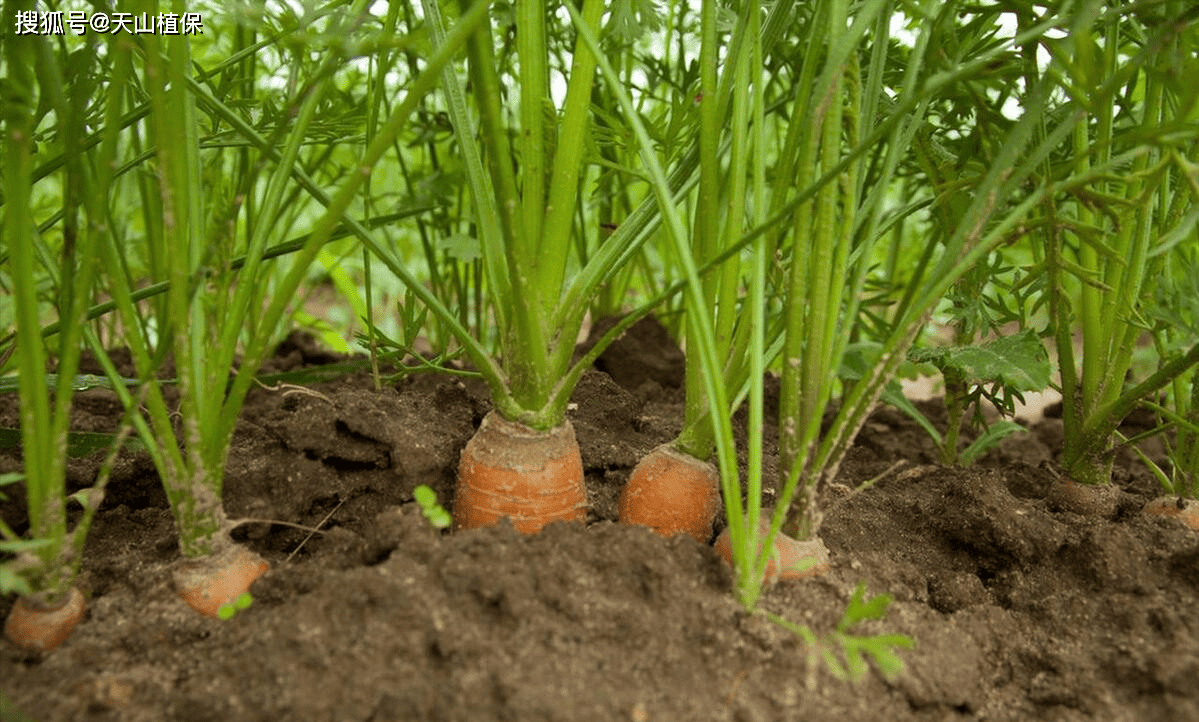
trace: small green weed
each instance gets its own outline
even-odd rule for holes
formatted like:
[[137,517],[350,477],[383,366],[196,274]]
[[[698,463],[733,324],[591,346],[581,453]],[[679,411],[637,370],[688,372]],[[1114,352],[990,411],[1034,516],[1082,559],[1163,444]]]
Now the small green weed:
[[[831,673],[839,680],[856,683],[864,677],[868,668],[868,660],[872,660],[879,672],[886,680],[894,680],[904,670],[903,661],[894,650],[914,648],[915,643],[912,638],[901,634],[857,634],[850,630],[862,621],[883,620],[892,599],[889,594],[881,594],[865,599],[866,587],[865,582],[859,582],[844,613],[833,631],[825,635],[818,635],[805,625],[795,623],[765,611],[769,619],[800,637],[808,647],[811,662],[820,657]],[[815,687],[814,665],[810,665],[809,688]]]
[[440,530],[448,528],[451,524],[451,516],[438,502],[436,492],[426,485],[417,485],[413,492],[413,497],[421,509],[422,515],[429,521],[431,525]]
[[232,603],[228,603],[221,606],[218,611],[218,615],[219,619],[226,621],[230,620],[240,612],[250,607],[253,602],[253,598],[250,592],[243,592]]

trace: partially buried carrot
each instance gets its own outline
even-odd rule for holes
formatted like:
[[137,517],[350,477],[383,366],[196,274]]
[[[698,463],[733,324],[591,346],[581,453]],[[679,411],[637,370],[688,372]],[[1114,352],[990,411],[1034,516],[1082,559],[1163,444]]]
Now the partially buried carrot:
[[1111,484],[1082,484],[1064,476],[1054,484],[1046,498],[1050,508],[1056,511],[1067,511],[1081,516],[1113,519],[1117,513],[1120,499],[1120,490]]
[[[818,537],[808,540],[798,540],[784,534],[780,531],[774,539],[773,552],[766,568],[765,579],[767,583],[783,580],[798,580],[824,575],[830,570],[830,559],[828,550]],[[733,565],[732,544],[728,527],[714,541],[714,548],[723,559]],[[769,511],[763,510],[763,515],[759,522],[759,537],[765,537],[770,528]]]
[[1176,518],[1192,530],[1199,531],[1199,502],[1194,499],[1187,499],[1180,497],[1162,497],[1148,502],[1143,509],[1144,513],[1151,515],[1158,515]]
[[27,597],[18,598],[6,621],[4,631],[9,640],[26,650],[45,652],[58,647],[69,637],[75,627],[84,617],[86,605],[83,595],[77,588],[71,587],[65,599],[49,605]]
[[521,533],[535,533],[553,521],[581,521],[586,519],[587,505],[580,451],[572,426],[568,420],[554,429],[542,432],[504,418],[493,410],[484,419],[480,427],[462,452],[453,512],[454,530],[460,530],[492,525],[507,517]]
[[192,609],[206,616],[219,618],[221,607],[228,605],[236,606],[240,597],[249,590],[251,584],[269,570],[269,564],[251,550],[237,544],[230,543],[214,555],[200,559],[188,560],[178,565],[174,572],[175,591]]
[[620,497],[618,505],[619,518],[622,523],[644,525],[667,537],[683,533],[705,544],[711,538],[713,523],[719,507],[719,474],[713,465],[678,450],[668,443],[656,448],[644,457],[634,469]]

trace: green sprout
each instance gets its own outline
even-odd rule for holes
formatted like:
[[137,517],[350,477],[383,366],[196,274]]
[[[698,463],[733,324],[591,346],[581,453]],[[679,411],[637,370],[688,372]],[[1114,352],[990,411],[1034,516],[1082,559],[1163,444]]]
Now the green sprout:
[[250,607],[253,602],[253,597],[251,593],[247,592],[243,592],[231,603],[227,603],[221,606],[218,611],[218,617],[225,622],[233,618],[237,613]]
[[421,513],[430,523],[434,527],[440,530],[448,528],[451,523],[451,515],[438,502],[436,492],[426,485],[417,485],[413,492],[413,497],[421,509]]
[[[862,621],[882,621],[893,598],[886,593],[866,599],[866,584],[859,582],[844,613],[831,633],[819,636],[806,625],[798,624],[768,612],[763,613],[770,619],[800,637],[809,648],[810,659],[821,658],[831,673],[839,680],[856,683],[863,679],[868,669],[868,661],[872,661],[884,679],[895,680],[904,670],[903,660],[895,653],[895,649],[912,649],[916,643],[909,636],[900,634],[860,634],[850,630]],[[809,686],[814,686],[815,678],[809,677]]]

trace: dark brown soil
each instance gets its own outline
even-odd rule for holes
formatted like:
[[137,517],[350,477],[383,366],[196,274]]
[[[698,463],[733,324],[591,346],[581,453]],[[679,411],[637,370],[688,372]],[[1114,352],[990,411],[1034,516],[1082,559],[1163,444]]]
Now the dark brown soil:
[[[856,686],[836,680],[793,634],[740,608],[730,593],[731,573],[709,547],[684,536],[668,541],[615,523],[616,498],[637,457],[673,436],[681,419],[680,390],[661,373],[665,351],[627,341],[614,353],[648,354],[640,377],[633,358],[604,358],[623,385],[598,370],[583,378],[570,413],[580,442],[592,506],[590,524],[557,524],[524,538],[507,526],[447,535],[432,530],[412,504],[413,487],[428,483],[449,506],[458,454],[489,407],[482,385],[449,377],[415,376],[377,393],[363,375],[294,390],[256,390],[249,398],[229,462],[225,498],[229,515],[324,526],[322,536],[272,524],[245,524],[235,535],[274,564],[254,588],[255,605],[228,623],[199,618],[168,587],[170,565],[177,560],[175,530],[155,474],[144,455],[122,459],[89,540],[80,583],[89,600],[88,616],[62,648],[40,657],[0,642],[0,691],[33,720],[327,721],[332,720],[574,721],[653,720],[1199,720],[1198,536],[1171,519],[1146,519],[1136,510],[1157,491],[1152,478],[1125,458],[1115,477],[1122,494],[1115,519],[1083,518],[1048,504],[1061,421],[1050,419],[969,469],[938,468],[930,440],[900,413],[882,408],[869,421],[825,501],[824,539],[832,554],[832,573],[815,581],[782,583],[768,591],[763,607],[827,636],[859,582],[895,597],[885,621],[866,624],[868,631],[910,634],[917,647],[901,653],[907,670],[893,683],[872,672]],[[117,405],[101,391],[80,397],[78,428],[111,428]],[[330,360],[293,343],[278,368]],[[0,397],[0,426],[15,426],[15,396]],[[72,464],[72,483],[87,485],[96,459]],[[902,460],[909,463],[864,492],[848,492]],[[23,505],[10,495],[3,519],[22,529]],[[0,472],[18,469],[21,461],[7,451]],[[0,719],[26,719],[0,702]],[[0,599],[0,617],[13,600]]]

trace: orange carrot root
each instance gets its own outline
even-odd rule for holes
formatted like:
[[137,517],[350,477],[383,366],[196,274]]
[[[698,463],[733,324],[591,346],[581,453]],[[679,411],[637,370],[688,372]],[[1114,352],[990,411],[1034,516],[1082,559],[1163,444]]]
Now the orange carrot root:
[[58,647],[69,637],[75,627],[84,617],[86,606],[83,594],[76,588],[72,586],[66,599],[57,605],[46,606],[24,597],[19,597],[10,612],[4,628],[5,634],[9,640],[26,650],[45,652]]
[[1192,499],[1181,499],[1174,497],[1161,497],[1148,502],[1143,509],[1144,513],[1151,515],[1157,515],[1171,517],[1178,519],[1185,525],[1195,531],[1199,531],[1199,501]]
[[[774,539],[774,552],[766,567],[765,582],[770,583],[782,580],[799,580],[821,576],[829,572],[831,568],[829,551],[818,537],[804,541],[798,540],[780,533]],[[715,550],[731,566],[733,562],[731,537],[727,526],[714,543]],[[768,513],[763,509],[763,515],[759,522],[759,536],[763,537],[768,533],[770,525]]]
[[244,593],[248,591],[253,582],[269,570],[269,564],[251,550],[236,544],[231,544],[228,548],[209,558],[186,561],[180,564],[174,572],[174,583],[176,592],[195,612],[218,619],[220,607],[233,603]]
[[711,538],[713,522],[719,508],[719,474],[713,465],[681,452],[666,444],[654,449],[640,461],[632,473],[619,499],[619,518],[622,523],[645,525],[660,535],[668,537],[681,533],[688,535],[705,544]]
[[1061,478],[1050,491],[1047,500],[1051,509],[1069,512],[1088,517],[1097,517],[1110,520],[1115,517],[1119,506],[1120,492],[1118,488],[1109,484],[1099,485],[1082,484],[1067,478]]
[[498,412],[491,411],[462,452],[453,513],[454,531],[492,525],[507,517],[520,533],[534,534],[553,521],[582,521],[586,519],[587,503],[580,452],[573,428],[569,421],[547,432],[541,432],[503,418]]

